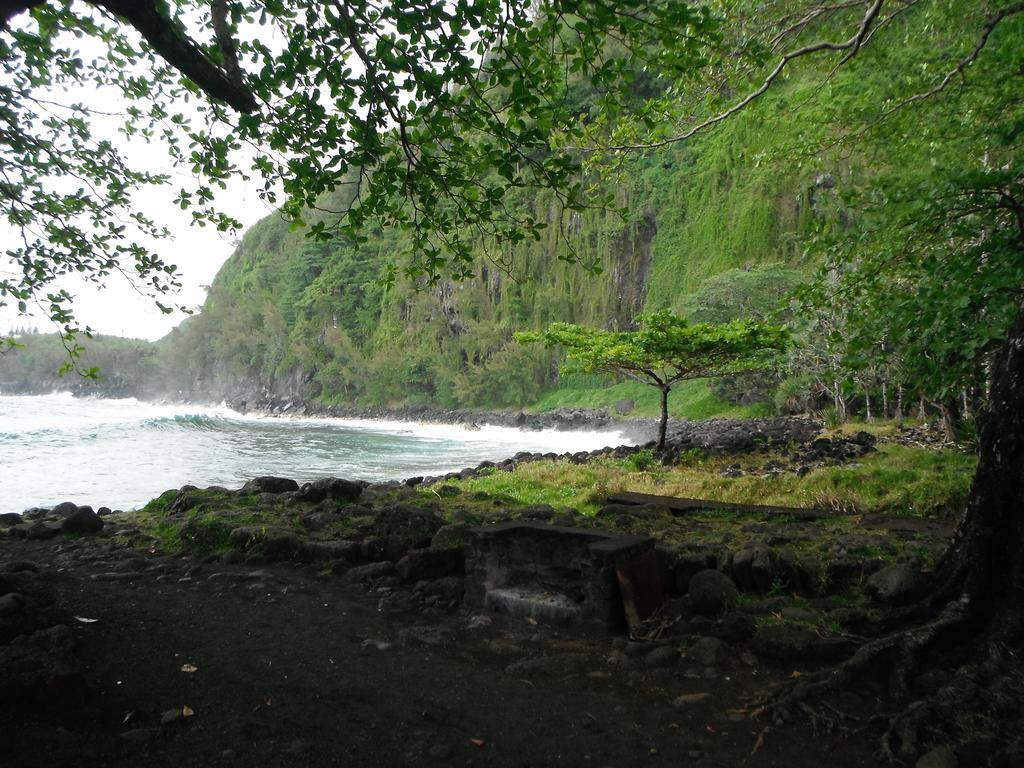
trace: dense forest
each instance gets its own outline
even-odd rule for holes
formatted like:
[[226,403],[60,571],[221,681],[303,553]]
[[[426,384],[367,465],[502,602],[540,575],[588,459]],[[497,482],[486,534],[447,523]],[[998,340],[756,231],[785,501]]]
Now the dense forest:
[[[593,187],[615,203],[567,215],[555,193],[520,190],[503,203],[546,224],[538,238],[512,243],[477,237],[471,279],[430,281],[402,270],[410,242],[402,232],[375,230],[362,242],[308,237],[327,212],[309,211],[304,229],[275,214],[251,228],[216,277],[203,309],[147,351],[129,344],[132,354],[99,351],[109,340],[83,341],[103,377],[120,393],[130,380],[140,395],[187,398],[292,398],[363,405],[427,403],[447,407],[510,407],[635,402],[643,413],[652,411],[655,393],[637,384],[559,374],[558,353],[517,345],[512,334],[559,321],[626,329],[640,312],[669,309],[696,321],[723,322],[734,318],[783,319],[794,328],[798,344],[776,372],[736,381],[691,382],[672,393],[676,415],[818,410],[832,417],[941,413],[949,424],[972,409],[984,386],[986,360],[1009,322],[1015,289],[986,290],[985,285],[1019,286],[1011,276],[976,270],[965,283],[952,273],[918,281],[929,265],[909,257],[887,271],[886,255],[904,248],[904,221],[943,215],[926,209],[931,195],[953,176],[973,172],[974,158],[1007,151],[959,129],[951,141],[950,111],[925,104],[851,135],[844,126],[867,100],[883,99],[897,72],[922,51],[949,43],[938,25],[900,48],[871,48],[837,73],[808,62],[748,110],[694,140],[626,156],[612,172],[592,173]],[[59,368],[63,346],[35,337],[23,339],[29,348],[49,343],[49,353],[14,350],[0,360],[0,386],[52,381],[46,366]],[[959,280],[965,300],[930,318],[926,302],[885,301],[888,291],[944,295]],[[956,96],[957,109],[983,108],[992,98],[983,86]],[[582,120],[599,95],[582,82],[570,87]],[[351,202],[351,192],[335,192],[321,199],[317,209],[343,211]],[[632,86],[638,98],[650,98],[640,77]],[[918,314],[910,321],[897,310],[910,303]],[[959,6],[952,2],[937,12],[953,18]]]

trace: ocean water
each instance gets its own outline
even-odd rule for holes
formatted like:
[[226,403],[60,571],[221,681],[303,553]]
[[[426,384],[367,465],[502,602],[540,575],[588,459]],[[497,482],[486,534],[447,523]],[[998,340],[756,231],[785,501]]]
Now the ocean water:
[[187,484],[237,487],[256,475],[278,475],[304,481],[330,476],[373,481],[439,474],[475,465],[484,460],[498,461],[521,451],[557,452],[591,450],[625,442],[616,432],[539,432],[484,425],[476,432],[460,426],[368,420],[284,418],[244,415],[227,408],[179,404],[155,404],[129,399],[77,399],[66,393],[43,396],[0,396],[0,512],[21,512],[33,506],[48,506],[64,501],[121,509],[134,509],[166,490]]

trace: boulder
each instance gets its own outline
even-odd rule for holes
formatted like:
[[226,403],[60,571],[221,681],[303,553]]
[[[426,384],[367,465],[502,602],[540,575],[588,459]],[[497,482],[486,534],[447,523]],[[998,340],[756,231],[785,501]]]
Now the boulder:
[[319,511],[305,515],[302,519],[302,525],[311,531],[319,531],[329,525],[342,519],[339,515],[325,511]]
[[453,522],[448,525],[444,525],[438,528],[436,533],[430,541],[430,549],[461,549],[466,542],[466,539],[469,535],[470,523],[466,522]]
[[333,540],[331,541],[308,541],[302,543],[299,554],[300,558],[307,561],[328,560],[340,560],[351,561],[357,559],[361,548],[359,542],[348,540]]
[[906,605],[912,603],[924,595],[928,588],[927,580],[917,569],[907,564],[900,563],[886,567],[873,574],[867,581],[867,591],[875,600],[892,605]]
[[0,515],[0,526],[12,526],[17,525],[23,522],[22,516],[17,513],[4,513]]
[[683,710],[694,705],[701,704],[707,701],[711,698],[711,694],[707,692],[697,692],[699,693],[683,694],[677,697],[673,701],[673,707],[678,710]]
[[465,581],[463,577],[459,576],[449,576],[429,582],[424,589],[424,594],[428,596],[437,596],[441,601],[448,602],[461,602],[465,591]]
[[99,533],[104,528],[104,520],[97,515],[90,506],[78,507],[75,512],[65,517],[61,525],[62,532],[73,534],[92,534]]
[[425,580],[432,580],[461,572],[464,564],[464,555],[461,549],[444,549],[425,548],[411,550],[396,563],[396,570],[400,578],[406,582]]
[[678,649],[670,645],[655,648],[645,655],[644,661],[645,665],[650,668],[668,668],[676,665],[680,657]]
[[74,514],[78,511],[79,507],[72,502],[63,502],[50,509],[48,515],[53,517],[64,518]]
[[296,500],[304,502],[317,503],[327,500],[339,503],[350,503],[359,499],[363,492],[365,483],[336,478],[322,478],[312,482],[303,484],[298,490]]
[[715,616],[734,606],[738,598],[738,590],[734,582],[725,574],[716,570],[706,569],[694,575],[690,581],[689,592],[692,607],[695,612],[702,615]]
[[57,536],[62,530],[61,523],[38,520],[26,526],[17,526],[11,531],[23,530],[23,537],[30,540],[46,540]]
[[395,569],[394,563],[387,561],[382,561],[352,568],[346,571],[345,576],[346,580],[360,582],[369,581],[389,575],[393,573]]
[[228,539],[231,546],[240,550],[246,550],[262,540],[265,533],[264,529],[252,526],[243,526],[231,530]]
[[263,493],[278,494],[288,492],[299,491],[299,484],[293,479],[270,476],[261,476],[252,479],[245,483],[240,490],[241,493]]
[[756,629],[753,618],[737,611],[733,611],[723,617],[713,631],[716,637],[729,642],[747,642],[754,636]]
[[687,648],[687,657],[705,667],[716,667],[721,665],[726,659],[728,647],[724,642],[714,637],[707,636],[698,638]]
[[402,502],[385,508],[379,512],[374,523],[375,531],[382,536],[392,539],[405,550],[429,547],[436,533],[445,525],[445,521],[436,515],[431,509],[418,507]]
[[690,551],[678,553],[672,553],[666,560],[673,561],[671,566],[672,576],[670,587],[680,594],[684,594],[688,591],[690,582],[694,575],[704,570],[714,569],[716,562],[715,553],[709,551]]
[[523,519],[545,521],[553,519],[557,513],[553,506],[545,504],[535,504],[526,506],[516,510],[516,517]]
[[262,554],[270,561],[282,561],[294,559],[299,552],[301,545],[299,538],[293,533],[286,531],[272,530],[267,532],[262,541]]
[[735,582],[740,588],[754,591],[764,594],[772,588],[774,579],[774,572],[770,552],[763,546],[737,551],[733,557],[732,572]]
[[177,516],[184,513],[198,505],[200,498],[191,492],[198,490],[193,486],[184,486],[178,492],[167,508],[167,514],[170,516]]
[[0,618],[11,616],[24,612],[26,605],[26,598],[22,594],[15,592],[11,592],[0,596]]

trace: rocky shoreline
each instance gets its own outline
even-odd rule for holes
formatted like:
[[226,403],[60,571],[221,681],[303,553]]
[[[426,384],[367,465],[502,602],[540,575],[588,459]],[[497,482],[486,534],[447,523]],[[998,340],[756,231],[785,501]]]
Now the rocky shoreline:
[[[522,506],[439,482],[426,497],[412,483],[368,483],[329,479],[301,485],[286,478],[262,477],[236,490],[188,487],[166,493],[147,513],[101,514],[67,503],[15,525],[0,524],[0,714],[20,728],[0,742],[0,754],[10,766],[232,765],[337,765],[324,755],[347,755],[348,764],[443,765],[453,761],[500,765],[585,765],[598,728],[603,764],[628,765],[657,756],[698,766],[738,765],[759,735],[746,704],[756,691],[849,654],[880,606],[902,605],[920,594],[927,568],[949,540],[952,526],[890,518],[838,516],[817,520],[765,519],[754,513],[679,516],[657,505],[605,504],[592,518],[542,505]],[[520,528],[530,536],[498,571],[516,567],[514,557],[537,558],[527,570],[548,591],[573,588],[573,572],[587,564],[546,546],[547,531],[570,540],[602,535],[649,542],[664,608],[630,635],[574,622],[569,605],[518,598],[510,611],[487,596],[494,532]],[[794,737],[773,736],[765,752],[786,765],[820,765],[825,755],[803,745],[799,729]],[[387,735],[368,734],[365,742],[328,726],[336,709],[367,724],[386,713]],[[875,705],[872,687],[844,693],[843,710],[866,717]],[[854,751],[857,766],[871,754],[866,739],[833,741],[828,750]],[[523,742],[511,734],[528,733],[536,716],[565,725]],[[633,730],[615,726],[625,712],[650,735],[638,752]],[[571,705],[583,708],[583,729],[566,718]],[[473,722],[452,732],[443,723]]]
[[[575,463],[629,457],[652,447],[650,442],[575,454],[527,453],[442,476],[373,483],[332,478],[302,484],[280,477],[257,477],[238,489],[181,487],[132,514],[67,504],[0,518],[0,717],[15,725],[14,735],[0,739],[0,762],[14,766],[196,766],[301,764],[319,768],[343,764],[419,765],[480,764],[500,766],[589,764],[598,733],[601,764],[629,765],[660,759],[699,766],[740,765],[759,750],[765,760],[793,766],[870,764],[873,738],[836,731],[812,742],[785,718],[757,724],[751,704],[762,691],[850,654],[883,610],[913,602],[953,533],[952,521],[824,511],[805,517],[747,509],[674,510],[669,504],[602,501],[593,515],[459,487],[459,480],[554,457]],[[689,461],[695,455],[737,455],[722,473],[801,474],[809,466],[849,462],[875,448],[871,434],[822,438],[819,424],[805,419],[675,421],[661,462]],[[656,592],[663,607],[629,630],[591,619],[607,612],[608,569],[586,549],[594,541],[624,541],[647,570],[634,596]],[[879,688],[870,680],[843,693],[840,709],[866,722],[878,705]],[[431,418],[465,424],[464,412],[375,411],[377,418]],[[338,717],[361,724],[356,731],[332,725]],[[537,717],[559,727],[533,731]],[[350,411],[302,415],[352,417]],[[910,430],[906,438],[918,442],[928,435]]]

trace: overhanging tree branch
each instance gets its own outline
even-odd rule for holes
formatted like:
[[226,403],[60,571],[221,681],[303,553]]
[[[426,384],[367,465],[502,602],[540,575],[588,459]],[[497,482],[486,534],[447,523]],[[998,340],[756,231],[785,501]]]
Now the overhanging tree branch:
[[883,120],[901,109],[934,96],[945,90],[956,77],[963,74],[967,68],[973,64],[987,44],[992,33],[999,24],[1007,18],[1024,11],[1024,2],[1018,2],[990,16],[985,23],[974,47],[969,54],[960,61],[954,68],[949,71],[937,85],[926,91],[909,96],[883,112],[879,120]]
[[855,33],[844,42],[818,41],[801,47],[784,55],[759,86],[731,107],[701,122],[679,135],[650,143],[602,147],[603,151],[637,151],[657,148],[688,140],[698,133],[726,120],[742,111],[762,95],[767,92],[792,61],[825,51],[831,52],[846,51],[839,66],[850,60],[858,51],[871,30],[886,0],[873,0],[861,21]]
[[210,97],[223,102],[239,112],[247,114],[256,111],[259,105],[252,91],[245,86],[224,16],[218,21],[217,0],[211,4],[218,43],[225,58],[225,70],[214,64],[198,44],[190,38],[174,20],[160,13],[154,0],[89,0],[91,4],[120,18],[136,29],[159,56],[192,81]]

